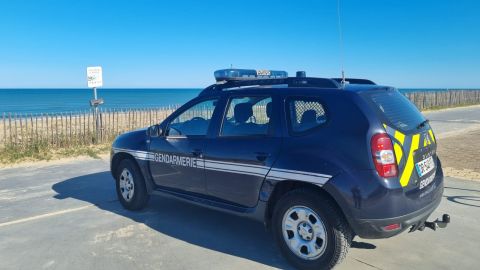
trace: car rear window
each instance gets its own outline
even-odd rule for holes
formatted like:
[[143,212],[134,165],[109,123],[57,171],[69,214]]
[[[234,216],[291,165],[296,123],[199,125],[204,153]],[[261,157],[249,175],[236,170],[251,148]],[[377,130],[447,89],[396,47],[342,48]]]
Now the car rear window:
[[410,131],[414,129],[426,119],[423,116],[413,103],[412,103],[402,94],[396,90],[381,90],[383,91],[366,92],[364,96],[373,106],[380,115],[383,121],[387,122],[387,124],[404,132]]

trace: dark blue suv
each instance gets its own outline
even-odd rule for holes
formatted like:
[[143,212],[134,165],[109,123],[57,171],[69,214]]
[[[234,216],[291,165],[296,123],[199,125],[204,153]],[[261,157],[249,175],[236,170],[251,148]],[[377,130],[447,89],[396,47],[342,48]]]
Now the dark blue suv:
[[427,218],[439,205],[443,191],[443,175],[440,161],[436,154],[436,139],[427,121],[412,103],[394,88],[376,85],[369,80],[355,79],[331,79],[306,77],[304,72],[297,72],[297,77],[289,77],[282,71],[226,69],[214,72],[218,83],[208,87],[158,125],[120,135],[113,143],[111,165],[119,200],[126,209],[137,210],[145,206],[151,194],[164,194],[262,221],[273,233],[283,254],[295,267],[303,269],[330,269],[344,258],[355,235],[365,238],[388,238],[406,230],[443,227],[450,221],[446,214],[442,221],[426,222]]

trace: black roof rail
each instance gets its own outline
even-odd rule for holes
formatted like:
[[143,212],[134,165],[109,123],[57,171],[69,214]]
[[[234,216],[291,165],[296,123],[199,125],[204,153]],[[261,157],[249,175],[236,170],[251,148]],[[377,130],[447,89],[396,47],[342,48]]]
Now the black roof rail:
[[[349,78],[345,78],[345,81],[350,84],[354,84],[371,85],[375,85],[377,84],[372,81],[367,79],[365,79]],[[341,83],[342,82],[342,78],[333,78],[331,79],[337,82],[337,83]]]
[[333,88],[337,89],[341,88],[338,82],[333,79],[322,78],[304,77],[290,77],[286,78],[270,78],[262,79],[240,80],[231,80],[221,83],[214,84],[204,89],[199,95],[203,95],[211,93],[213,91],[221,91],[227,89],[252,86],[265,86],[284,85],[288,85],[288,87],[308,87],[329,88]]

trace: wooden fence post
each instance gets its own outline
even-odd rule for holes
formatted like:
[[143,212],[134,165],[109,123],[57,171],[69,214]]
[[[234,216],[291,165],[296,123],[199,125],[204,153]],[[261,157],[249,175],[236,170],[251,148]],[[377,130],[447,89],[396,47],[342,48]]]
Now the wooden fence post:
[[7,143],[7,139],[6,124],[5,120],[6,116],[5,112],[4,111],[2,117],[3,131],[4,135],[3,142],[3,146],[6,147]]
[[11,120],[11,114],[10,112],[8,116],[9,120],[9,131],[10,141],[10,145],[14,144],[13,143],[12,131]]

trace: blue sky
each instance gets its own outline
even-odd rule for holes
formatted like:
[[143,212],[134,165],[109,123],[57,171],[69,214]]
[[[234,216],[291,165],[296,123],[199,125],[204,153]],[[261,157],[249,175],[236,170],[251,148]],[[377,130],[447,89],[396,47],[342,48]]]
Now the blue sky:
[[[16,1],[0,0],[0,88],[15,87],[86,87],[86,66],[103,65],[105,87],[203,87],[214,82],[213,70],[228,67],[274,69],[287,70],[291,75],[297,70],[306,70],[309,76],[338,77],[340,72],[340,59],[336,0],[298,1],[262,1],[258,0],[236,1],[159,1],[66,1]],[[347,76],[369,78],[379,83],[402,87],[445,87],[449,88],[480,87],[480,1],[454,0],[419,1],[409,0],[385,0],[369,1],[341,0],[344,41],[344,64]]]

